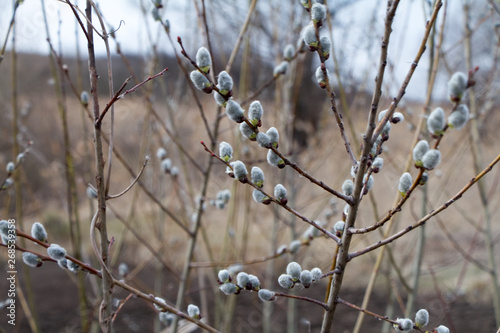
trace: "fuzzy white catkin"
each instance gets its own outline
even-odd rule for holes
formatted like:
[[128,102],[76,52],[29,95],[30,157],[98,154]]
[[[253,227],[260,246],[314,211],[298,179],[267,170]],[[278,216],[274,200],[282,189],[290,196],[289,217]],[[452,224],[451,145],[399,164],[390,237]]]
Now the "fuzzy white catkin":
[[251,140],[255,140],[257,136],[257,134],[246,122],[242,122],[239,126],[240,133],[247,138]]
[[392,120],[393,123],[399,123],[404,121],[404,116],[403,114],[399,112],[395,112],[393,115]]
[[258,145],[264,148],[270,148],[271,146],[271,141],[269,137],[266,133],[260,132],[258,132],[256,138]]
[[119,264],[118,269],[119,276],[123,278],[127,276],[129,272],[129,268],[127,264],[123,262]]
[[367,180],[367,174],[365,174],[363,180],[364,183],[366,183],[366,190],[369,191],[370,191],[373,186],[374,182],[374,179],[372,175],[371,174]]
[[326,58],[328,58],[330,54],[331,48],[331,42],[329,37],[325,36],[324,36],[320,38],[321,49],[322,55]]
[[345,226],[345,222],[343,221],[339,221],[335,223],[334,228],[333,228],[336,233],[342,233],[344,230]]
[[236,285],[232,283],[226,283],[221,285],[220,284],[219,288],[224,294],[229,295],[236,293],[238,289]]
[[463,73],[461,72],[457,72],[453,74],[448,83],[448,96],[451,101],[456,101],[454,102],[460,101],[466,89],[468,80],[467,76]]
[[289,252],[293,254],[298,252],[301,246],[301,242],[298,240],[293,240],[289,245]]
[[238,160],[239,161],[231,162],[230,164],[233,168],[234,175],[236,179],[242,180],[245,179],[248,172],[244,163]]
[[342,190],[344,195],[351,196],[352,194],[354,189],[354,185],[352,180],[348,179],[346,180],[345,180],[342,186]]
[[269,290],[265,289],[260,289],[258,292],[258,297],[263,301],[273,301],[275,298],[275,293]]
[[230,119],[238,123],[240,123],[244,121],[244,114],[243,110],[239,104],[233,100],[228,100],[227,103],[225,112],[229,119]]
[[423,156],[427,153],[429,149],[429,145],[427,141],[425,140],[420,140],[415,146],[413,150],[413,158],[414,162],[417,162],[422,161]]
[[404,318],[399,318],[395,321],[401,326],[401,328],[397,327],[396,330],[398,331],[409,332],[413,327],[413,322],[410,320],[412,319]]
[[188,315],[193,318],[198,319],[200,318],[200,311],[198,306],[191,304],[189,304],[187,308]]
[[324,5],[317,3],[316,3],[312,6],[311,11],[311,17],[314,22],[319,22],[325,19],[326,15],[326,8]]
[[249,285],[251,286],[250,290],[258,290],[260,287],[260,282],[257,276],[249,274],[251,275],[248,276],[249,280]]
[[426,326],[428,324],[429,320],[429,314],[427,310],[425,309],[421,309],[416,313],[415,318],[415,324],[418,328],[422,328]]
[[295,49],[293,45],[291,44],[287,44],[284,49],[283,53],[283,57],[284,59],[289,61],[293,58],[295,51]]
[[317,47],[318,43],[318,41],[316,37],[316,34],[314,26],[311,24],[306,27],[303,33],[303,38],[306,45],[310,47]]
[[248,117],[252,125],[256,126],[261,119],[263,114],[263,108],[260,102],[258,101],[253,101],[250,105],[248,111]]
[[15,163],[11,161],[7,163],[6,168],[7,173],[12,173],[15,169]]
[[287,191],[285,187],[281,184],[277,184],[274,189],[274,196],[279,200],[285,199],[287,196]]
[[296,262],[290,262],[287,266],[286,270],[287,274],[291,276],[294,281],[295,281],[299,280],[301,271],[301,266]]
[[312,269],[311,272],[313,280],[313,282],[316,282],[320,280],[322,276],[322,270],[320,268],[316,267]]
[[173,314],[169,312],[160,312],[158,316],[159,316],[159,321],[164,325],[168,327],[169,326],[172,324],[176,316]]
[[440,151],[435,149],[431,149],[422,157],[423,167],[428,170],[432,170],[433,169],[440,163],[441,159],[441,155]]
[[282,62],[274,67],[273,72],[273,76],[283,75],[287,72],[289,64],[288,61],[282,61]]
[[268,163],[273,166],[278,166],[284,162],[274,151],[270,150],[268,150],[267,159]]
[[227,95],[228,92],[232,90],[233,86],[233,81],[231,76],[225,71],[221,71],[218,76],[218,82],[217,86],[221,94],[226,95]]
[[217,104],[217,105],[221,106],[225,106],[227,102],[226,99],[219,93],[217,92],[213,94],[215,100]]
[[166,158],[167,156],[167,152],[164,148],[160,147],[160,149],[159,147],[156,153],[157,158],[160,160],[162,160]]
[[[325,77],[321,66],[317,68],[315,72],[315,76],[317,80],[317,82],[321,84],[321,83],[325,83]],[[329,72],[327,68],[326,70],[327,76],[329,76]]]
[[201,73],[197,70],[195,70],[190,73],[190,78],[196,88],[203,91],[205,89],[210,86],[210,83],[206,77]]
[[31,267],[40,267],[43,262],[40,257],[32,253],[28,252],[23,252],[22,257],[25,264]]
[[36,222],[32,225],[31,232],[32,237],[42,242],[46,242],[47,240],[47,233],[44,227],[41,223],[37,222]]
[[281,274],[278,279],[278,282],[281,287],[285,289],[291,289],[293,286],[293,281],[292,277],[288,274]]
[[57,244],[51,244],[47,249],[48,256],[55,260],[60,260],[66,257],[66,250],[62,247]]
[[400,178],[398,186],[399,191],[402,195],[406,195],[406,194],[410,189],[412,185],[412,177],[410,173],[406,172],[400,177]]
[[446,326],[442,325],[440,325],[440,326],[436,328],[436,333],[450,333],[450,331]]
[[232,159],[233,155],[233,150],[232,146],[228,143],[224,141],[222,141],[219,145],[219,157],[226,162],[228,162]]
[[378,120],[379,122],[382,121],[382,120],[387,112],[388,110],[387,108],[386,110],[380,111],[378,115]]
[[252,196],[255,202],[256,201],[258,203],[262,203],[269,199],[269,197],[267,196],[259,190],[255,189],[254,189],[252,193]]
[[94,188],[93,188],[90,186],[88,186],[86,192],[87,196],[92,199],[96,199],[98,197],[97,193]]
[[195,57],[197,66],[204,72],[207,73],[209,72],[211,64],[211,57],[209,51],[204,47],[200,47],[197,52]]
[[269,137],[272,145],[275,147],[276,147],[279,140],[279,134],[278,130],[274,127],[270,127],[266,132],[266,133]]
[[379,172],[382,168],[384,163],[383,158],[379,157],[376,157],[372,163],[372,168],[373,172]]
[[249,281],[249,276],[248,274],[244,272],[239,272],[237,276],[237,284],[240,288],[245,289],[246,286]]
[[313,279],[312,276],[311,272],[308,270],[304,270],[300,273],[300,277],[299,280],[302,285],[307,288],[311,285]]
[[72,261],[68,260],[67,263],[68,271],[69,269],[72,273],[76,273],[80,270],[80,266]]
[[445,113],[443,109],[439,107],[430,113],[430,114],[427,120],[427,125],[428,129],[431,134],[440,134],[443,130],[446,124],[445,117]]
[[[166,302],[163,298],[157,297],[155,297],[155,300],[161,303],[167,304],[166,303]],[[155,303],[154,304],[155,308],[159,311],[165,311],[162,309],[164,308],[160,306]]]
[[251,170],[251,175],[252,183],[257,186],[257,187],[262,188],[264,183],[265,177],[264,173],[260,167],[254,166]]
[[469,119],[469,111],[468,107],[464,104],[460,104],[456,109],[456,110],[452,112],[448,118],[448,124],[450,128],[458,130],[462,129],[466,124]]
[[171,170],[172,166],[172,162],[170,158],[166,158],[161,161],[160,166],[162,170],[164,173],[168,173]]

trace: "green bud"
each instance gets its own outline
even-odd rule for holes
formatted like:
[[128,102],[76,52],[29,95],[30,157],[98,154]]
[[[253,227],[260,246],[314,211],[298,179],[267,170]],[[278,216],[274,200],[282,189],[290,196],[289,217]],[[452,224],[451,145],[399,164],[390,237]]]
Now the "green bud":
[[256,166],[253,166],[251,170],[251,175],[252,183],[257,186],[257,187],[262,188],[264,183],[265,177],[263,172],[262,169]]
[[441,155],[439,150],[432,149],[427,152],[422,158],[423,166],[425,169],[430,170],[434,169],[440,162],[441,160]]
[[300,265],[296,262],[291,262],[287,265],[286,272],[286,273],[292,277],[293,281],[297,281],[300,279],[300,275],[302,270]]
[[451,102],[458,102],[461,100],[464,93],[467,87],[468,82],[468,78],[467,75],[461,72],[457,72],[453,74],[448,83],[448,96]]
[[41,223],[37,222],[36,222],[32,225],[31,232],[32,237],[42,242],[47,242],[47,233],[44,227]]
[[232,146],[228,143],[224,141],[222,141],[219,145],[219,156],[224,162],[228,162],[232,159],[233,155],[233,150]]
[[196,57],[196,63],[197,65],[203,72],[208,74],[210,72],[211,62],[211,56],[208,50],[204,47],[200,47],[197,52]]
[[236,122],[237,123],[242,123],[244,120],[244,114],[243,110],[239,104],[233,100],[228,100],[227,103],[225,111],[228,118]]
[[281,274],[278,279],[278,282],[281,287],[285,289],[290,289],[294,286],[294,282],[292,277],[290,275],[286,274]]
[[427,120],[427,126],[430,133],[434,135],[439,135],[443,133],[443,130],[446,124],[445,119],[445,114],[443,109],[439,107],[432,111]]
[[274,301],[275,299],[275,293],[266,289],[260,289],[258,292],[258,296],[263,302],[268,301]]
[[464,127],[469,119],[469,111],[468,107],[464,104],[460,104],[456,109],[456,110],[452,112],[448,118],[448,126],[453,129],[459,130]]
[[411,174],[407,172],[405,172],[400,178],[398,186],[398,189],[401,195],[404,197],[410,189],[413,183]]

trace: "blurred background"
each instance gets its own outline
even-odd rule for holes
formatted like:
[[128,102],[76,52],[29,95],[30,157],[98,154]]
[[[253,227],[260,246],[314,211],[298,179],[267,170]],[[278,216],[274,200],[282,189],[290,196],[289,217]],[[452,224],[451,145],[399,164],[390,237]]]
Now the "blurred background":
[[[194,0],[153,2],[144,0],[97,1],[108,34],[114,91],[129,77],[133,77],[127,89],[168,67],[168,71],[114,104],[114,141],[110,193],[119,193],[131,183],[147,156],[151,157],[138,184],[124,196],[108,202],[111,267],[118,277],[118,264],[126,263],[130,272],[123,278],[143,291],[160,296],[174,305],[189,238],[181,226],[189,227],[196,219],[206,164],[212,163],[200,230],[186,295],[188,302],[198,304],[210,324],[225,332],[290,332],[317,331],[321,324],[322,310],[310,304],[280,299],[265,307],[254,292],[227,297],[218,290],[217,270],[240,263],[240,269],[258,276],[265,288],[283,292],[276,280],[290,261],[297,261],[306,269],[319,267],[325,272],[330,271],[334,244],[324,237],[307,238],[308,225],[273,204],[267,207],[252,200],[252,189],[226,176],[225,166],[209,156],[199,141],[209,142],[219,113],[213,97],[191,89],[186,77],[193,68],[180,53],[177,35],[192,58],[210,37],[214,77],[225,68],[253,1]],[[97,202],[87,196],[88,184],[96,185],[91,107],[82,104],[80,94],[89,90],[87,42],[72,11],[63,0],[25,1],[17,7],[14,25],[9,29],[14,12],[12,0],[0,0],[0,41],[6,46],[0,66],[0,167],[4,167],[29,146],[29,152],[15,172],[15,185],[1,191],[2,219],[16,218],[17,227],[28,232],[34,222],[42,222],[49,233],[49,243],[58,243],[85,262],[99,268],[89,242],[89,227]],[[362,201],[357,227],[372,225],[391,210],[419,122],[433,109],[440,106],[448,113],[454,108],[447,96],[447,82],[453,73],[478,66],[475,88],[465,98],[474,119],[461,131],[448,131],[440,144],[442,163],[431,173],[427,185],[417,190],[394,221],[391,234],[409,226],[453,196],[498,155],[499,54],[499,2],[462,0],[445,3],[424,54],[397,110],[405,115],[404,123],[394,124],[383,151],[384,167],[375,177],[374,188]],[[480,186],[473,187],[458,202],[428,222],[426,226],[389,245],[367,309],[391,317],[410,316],[421,307],[429,310],[432,325],[446,325],[454,332],[493,332],[499,327],[493,305],[492,267],[497,267],[500,235],[497,188],[500,175],[496,167]],[[280,150],[312,175],[337,190],[350,175],[350,164],[325,91],[319,88],[313,75],[320,62],[316,54],[306,51],[290,62],[287,73],[277,78],[255,97],[264,105],[263,131],[275,126],[280,132]],[[329,19],[321,33],[332,37],[333,46],[327,66],[353,151],[358,157],[371,101],[384,27],[386,2],[377,0],[328,0]],[[99,303],[99,280],[83,272],[75,275],[48,261],[40,268],[26,267],[18,254],[17,268],[19,280],[18,326],[12,327],[0,320],[1,332],[97,332],[96,310]],[[301,46],[301,31],[310,18],[298,1],[258,1],[229,74],[234,79],[233,97],[240,102],[252,96],[273,77],[273,68],[282,61],[285,45]],[[235,149],[235,158],[264,170],[269,193],[278,182],[288,188],[290,206],[329,229],[341,218],[345,205],[289,168],[280,170],[267,164],[265,150],[242,137],[233,121],[221,118],[216,143],[227,140]],[[394,20],[380,110],[387,109],[400,88],[420,46],[434,2],[415,0],[402,2]],[[113,297],[120,307],[114,323],[118,332],[169,331],[159,322],[153,306],[116,288]],[[341,297],[360,306],[378,253],[374,252],[355,259],[348,268]],[[105,43],[95,34],[101,111],[110,98]],[[336,316],[335,332],[353,332],[358,313],[342,306]],[[357,251],[385,237],[378,232],[356,236],[351,249]],[[324,279],[314,287],[292,292],[323,300],[328,282]],[[359,332],[387,332],[393,329],[368,316]],[[300,250],[265,261],[281,246],[296,240],[302,243]],[[221,209],[215,205],[218,191],[230,189],[232,199]],[[6,289],[6,253],[1,252],[0,291]],[[172,167],[166,172],[156,154],[159,148],[165,148]],[[109,137],[112,124],[107,116],[102,130]],[[429,77],[437,70],[436,80],[429,93]],[[24,247],[42,252],[41,247],[25,242]],[[73,2],[82,12],[86,9],[84,1]],[[95,15],[93,21],[99,34],[102,30]]]

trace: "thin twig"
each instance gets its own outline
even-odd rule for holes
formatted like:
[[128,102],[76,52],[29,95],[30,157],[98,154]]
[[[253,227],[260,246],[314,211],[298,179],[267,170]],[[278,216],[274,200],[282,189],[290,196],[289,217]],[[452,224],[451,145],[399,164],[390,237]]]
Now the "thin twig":
[[147,157],[144,162],[142,167],[137,176],[128,187],[121,192],[115,195],[109,195],[108,194],[107,199],[114,199],[119,197],[123,195],[128,192],[139,179],[141,176],[150,158],[148,157]]
[[468,184],[463,187],[458,193],[435,210],[432,211],[414,224],[409,226],[397,233],[387,238],[369,246],[364,249],[357,251],[348,255],[350,260],[364,254],[372,251],[382,246],[384,246],[401,237],[415,228],[419,227],[426,223],[429,219],[438,214],[442,211],[446,209],[461,198],[466,191],[467,191],[478,181],[485,175],[490,172],[493,168],[500,160],[500,155],[498,155],[485,169],[476,176],[470,180]]

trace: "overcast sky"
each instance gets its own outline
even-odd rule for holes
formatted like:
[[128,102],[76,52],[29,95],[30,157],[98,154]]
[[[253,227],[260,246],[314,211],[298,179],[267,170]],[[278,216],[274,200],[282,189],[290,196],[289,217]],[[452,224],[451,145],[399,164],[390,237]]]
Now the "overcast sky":
[[[344,59],[344,69],[359,79],[365,68],[373,68],[374,73],[378,60],[378,52],[370,52],[369,47],[378,49],[383,31],[386,0],[357,0],[340,9],[336,12],[334,24],[334,36],[340,58]],[[153,21],[151,13],[152,3],[148,0],[142,0],[147,12],[146,19],[141,10],[141,0],[101,0],[97,2],[108,24],[116,28],[122,23],[116,35],[123,51],[130,53],[144,54],[150,51],[150,42],[147,37],[151,35],[161,52],[171,52],[171,47],[168,43],[158,23]],[[423,35],[427,18],[421,0],[406,0],[401,2],[393,27],[390,50],[390,58],[394,66],[393,86],[400,86],[414,58]],[[18,51],[47,54],[48,50],[40,0],[25,0],[18,10],[16,17],[17,23],[16,38]],[[74,16],[66,4],[55,0],[45,0],[45,6],[50,28],[50,36],[57,50],[60,39],[63,51],[66,56],[74,54],[76,29]],[[161,11],[162,18],[170,20],[172,37],[187,36],[197,28],[196,15],[192,0],[164,1],[165,9]],[[227,11],[224,15],[233,15],[233,21],[243,21],[248,0],[209,0],[206,5],[224,3]],[[0,0],[2,10],[0,12],[0,37],[3,42],[12,13],[11,0]],[[462,1],[454,0],[450,4],[447,27],[461,29],[462,16],[460,12]],[[261,16],[269,15],[271,20],[275,14],[266,7],[289,2],[284,0],[259,1]],[[428,63],[425,55],[415,75],[417,84],[425,82]],[[426,93],[421,89],[408,89],[407,93],[415,98],[422,98]],[[447,34],[446,45],[451,45],[462,36],[458,34]],[[86,44],[81,34],[79,38],[81,51],[86,52]],[[97,52],[103,54],[105,49],[103,43],[96,43]],[[85,0],[73,0],[84,11]],[[222,31],[223,20],[218,20],[213,24],[218,24],[217,31]],[[369,26],[369,20],[374,14],[376,18],[374,26]],[[292,1],[300,11],[299,0]],[[113,51],[115,46],[112,41],[111,46]],[[282,22],[285,29],[287,22]],[[236,9],[228,7],[241,7]],[[369,78],[373,80],[373,74]],[[268,58],[273,59],[274,55]]]

